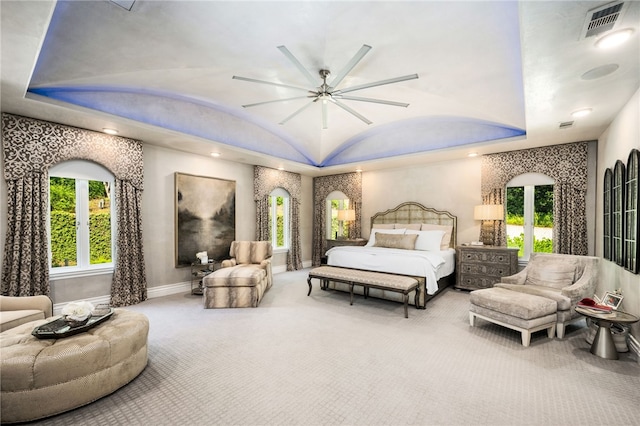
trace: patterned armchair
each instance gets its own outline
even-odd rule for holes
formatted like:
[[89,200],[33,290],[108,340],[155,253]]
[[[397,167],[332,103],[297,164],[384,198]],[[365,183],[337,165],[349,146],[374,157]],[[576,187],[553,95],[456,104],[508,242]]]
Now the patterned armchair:
[[593,297],[597,283],[599,258],[587,256],[541,253],[533,253],[525,269],[514,275],[502,278],[500,282],[493,286],[549,298],[557,302],[557,338],[564,338],[565,326],[584,317],[575,312],[577,302],[586,297]]
[[204,308],[257,307],[266,291],[271,287],[273,282],[271,260],[273,249],[270,241],[233,241],[230,248],[230,254],[231,258],[222,262],[221,268],[210,274],[203,279],[204,294]]

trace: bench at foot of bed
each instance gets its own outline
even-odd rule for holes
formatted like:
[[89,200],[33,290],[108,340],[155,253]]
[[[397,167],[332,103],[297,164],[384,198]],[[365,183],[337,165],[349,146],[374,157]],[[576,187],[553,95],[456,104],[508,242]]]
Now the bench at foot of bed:
[[321,266],[310,270],[307,282],[309,287],[308,296],[310,295],[312,289],[311,278],[319,279],[321,283],[321,288],[327,289],[329,281],[341,282],[349,285],[350,291],[350,304],[353,305],[353,289],[354,285],[360,285],[364,287],[364,294],[367,298],[369,288],[374,288],[401,293],[403,297],[405,318],[408,318],[408,294],[415,290],[416,292],[416,301],[419,300],[419,283],[417,279],[412,277],[387,273],[345,268],[330,266]]

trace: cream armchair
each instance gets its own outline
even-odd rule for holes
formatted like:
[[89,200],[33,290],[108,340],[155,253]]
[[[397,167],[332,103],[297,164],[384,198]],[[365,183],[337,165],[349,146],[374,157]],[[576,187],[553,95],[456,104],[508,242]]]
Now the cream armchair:
[[271,260],[273,249],[270,241],[233,241],[230,248],[230,254],[231,258],[222,262],[221,268],[203,278],[204,308],[256,307],[258,306],[265,292],[271,287],[273,282]]
[[41,319],[45,319],[52,316],[53,306],[51,299],[48,296],[42,295],[36,296],[15,297],[7,296],[0,296],[0,332],[10,329],[27,322]]
[[586,297],[593,297],[597,284],[599,261],[597,257],[544,253],[533,253],[525,269],[514,275],[502,278],[500,282],[493,286],[549,298],[557,302],[557,338],[563,338],[565,333],[565,326],[584,317],[575,312],[575,307],[578,301]]

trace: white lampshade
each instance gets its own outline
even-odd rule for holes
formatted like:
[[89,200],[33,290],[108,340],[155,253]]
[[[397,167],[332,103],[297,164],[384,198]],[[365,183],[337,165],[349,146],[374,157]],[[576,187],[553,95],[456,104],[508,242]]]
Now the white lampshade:
[[487,205],[481,205],[475,206],[474,211],[474,220],[504,220],[504,210],[503,205],[489,204]]
[[337,219],[341,221],[354,221],[355,219],[355,210],[338,210]]

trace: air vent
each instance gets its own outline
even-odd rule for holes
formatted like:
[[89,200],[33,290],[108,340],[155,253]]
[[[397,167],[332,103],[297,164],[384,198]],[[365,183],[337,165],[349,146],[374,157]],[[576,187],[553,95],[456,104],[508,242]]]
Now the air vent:
[[109,0],[113,3],[129,11],[131,11],[132,8],[136,0]]
[[559,125],[559,129],[565,129],[573,127],[574,121],[568,121],[566,122],[561,122]]
[[596,36],[605,32],[613,29],[621,20],[628,7],[628,2],[616,1],[617,2],[608,3],[588,11],[586,17],[583,27],[580,39]]

